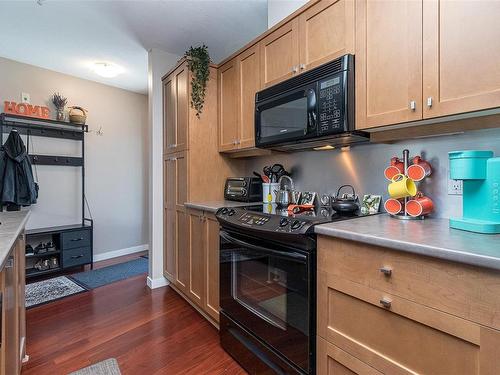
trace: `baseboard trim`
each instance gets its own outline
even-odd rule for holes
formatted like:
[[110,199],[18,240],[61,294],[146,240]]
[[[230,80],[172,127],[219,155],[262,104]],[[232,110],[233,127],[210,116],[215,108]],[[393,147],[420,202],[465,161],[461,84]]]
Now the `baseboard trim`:
[[143,244],[145,245],[141,245],[127,248],[110,251],[103,253],[98,254],[94,254],[93,259],[94,262],[96,262],[109,259],[131,254],[139,252],[146,251],[150,248],[147,244]]
[[150,289],[154,289],[166,286],[170,284],[168,280],[164,277],[153,279],[149,276],[147,278],[147,284]]

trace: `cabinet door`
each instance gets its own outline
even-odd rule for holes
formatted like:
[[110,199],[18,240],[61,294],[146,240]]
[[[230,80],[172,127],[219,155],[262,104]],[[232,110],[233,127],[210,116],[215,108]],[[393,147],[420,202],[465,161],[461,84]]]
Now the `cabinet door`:
[[422,0],[402,1],[385,0],[375,1],[359,0],[356,4],[356,128],[361,129],[422,119]]
[[499,20],[500,10],[500,1],[449,1],[430,0],[424,1],[423,16],[423,36],[424,118],[447,115],[491,108],[500,106],[500,50],[499,46],[500,34]]
[[207,243],[206,250],[206,297],[204,310],[217,322],[219,322],[219,225],[213,214],[206,217],[206,233],[207,237],[206,242]]
[[2,356],[0,363],[5,375],[15,374],[19,374],[19,360],[20,356],[19,347],[19,325],[17,303],[17,288],[18,282],[17,265],[17,260],[15,256],[10,256],[1,274],[3,279],[2,302],[2,332],[1,350]]
[[250,148],[255,146],[255,93],[260,90],[260,52],[259,45],[257,44],[248,49],[238,56],[239,76],[239,97],[240,101],[239,106],[239,121],[240,127],[239,148]]
[[176,138],[176,86],[175,81],[172,74],[163,81],[163,122],[164,126],[163,130],[164,134],[164,154],[171,153],[175,151]]
[[189,265],[189,286],[188,297],[196,304],[202,308],[204,304],[205,280],[205,266],[206,229],[204,219],[203,212],[199,211],[191,211],[189,214],[189,230],[190,242],[189,249],[190,253],[189,256],[190,260]]
[[184,150],[188,149],[187,139],[188,141],[188,123],[189,101],[189,88],[188,84],[189,74],[188,69],[186,64],[179,67],[175,72],[175,89],[176,87],[175,96],[176,130],[176,140],[173,149],[174,152],[184,151]]
[[324,0],[304,11],[299,17],[300,61],[300,71],[310,69],[325,63],[343,55],[350,53],[354,53],[355,37],[355,5],[354,0]]
[[176,183],[175,189],[176,195],[176,209],[180,210],[184,209],[184,203],[188,201],[189,196],[188,191],[188,169],[187,152],[183,152],[176,155],[174,159],[175,159]]
[[262,86],[267,87],[291,77],[298,72],[299,63],[298,19],[293,19],[261,40],[260,44],[261,52],[261,62]]
[[238,68],[237,68],[237,59],[233,59],[220,67],[218,72],[219,82],[218,81],[219,93],[219,151],[230,151],[238,148],[237,141],[239,137],[239,121],[238,123],[239,104]]
[[164,211],[164,275],[170,282],[175,282],[176,272],[176,258],[177,260],[176,251],[177,237],[176,210],[166,209]]
[[189,248],[190,244],[189,227],[189,220],[186,212],[182,211],[176,211],[176,246],[177,272],[175,280],[175,284],[179,290],[180,290],[186,295],[188,295],[189,289],[189,274],[190,252]]

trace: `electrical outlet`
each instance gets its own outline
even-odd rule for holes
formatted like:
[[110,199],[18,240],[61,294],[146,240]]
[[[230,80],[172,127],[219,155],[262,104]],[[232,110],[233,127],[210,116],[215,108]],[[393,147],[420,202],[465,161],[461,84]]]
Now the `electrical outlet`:
[[30,104],[30,94],[28,93],[23,93],[25,92],[21,93],[21,103],[25,103]]
[[463,181],[461,180],[448,179],[448,195],[463,195]]

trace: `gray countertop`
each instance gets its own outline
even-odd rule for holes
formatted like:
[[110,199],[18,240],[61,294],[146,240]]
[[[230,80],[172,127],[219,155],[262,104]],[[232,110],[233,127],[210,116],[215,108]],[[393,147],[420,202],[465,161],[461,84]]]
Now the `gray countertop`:
[[449,221],[445,219],[436,219],[430,218],[420,221],[405,221],[394,219],[385,213],[351,220],[315,226],[316,233],[393,249],[408,252],[474,265],[500,270],[500,235],[480,234],[449,228]]
[[0,213],[0,270],[2,270],[7,259],[10,251],[16,240],[24,229],[30,213],[30,211],[17,211],[15,212],[4,212]]
[[189,202],[185,202],[185,206],[189,208],[201,210],[209,212],[214,213],[220,208],[225,207],[232,207],[245,206],[262,204],[260,202],[246,203],[242,202],[228,201],[222,200],[220,201],[211,201]]

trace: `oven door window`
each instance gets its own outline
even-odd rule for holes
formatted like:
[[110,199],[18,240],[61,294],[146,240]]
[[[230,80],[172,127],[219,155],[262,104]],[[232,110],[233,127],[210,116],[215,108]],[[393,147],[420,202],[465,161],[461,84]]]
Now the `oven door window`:
[[307,336],[308,324],[308,316],[307,283],[304,265],[300,262],[274,255],[261,252],[260,254],[253,250],[252,252],[240,251],[233,252],[232,272],[233,276],[232,295],[233,299],[264,321],[281,330],[295,329]]

